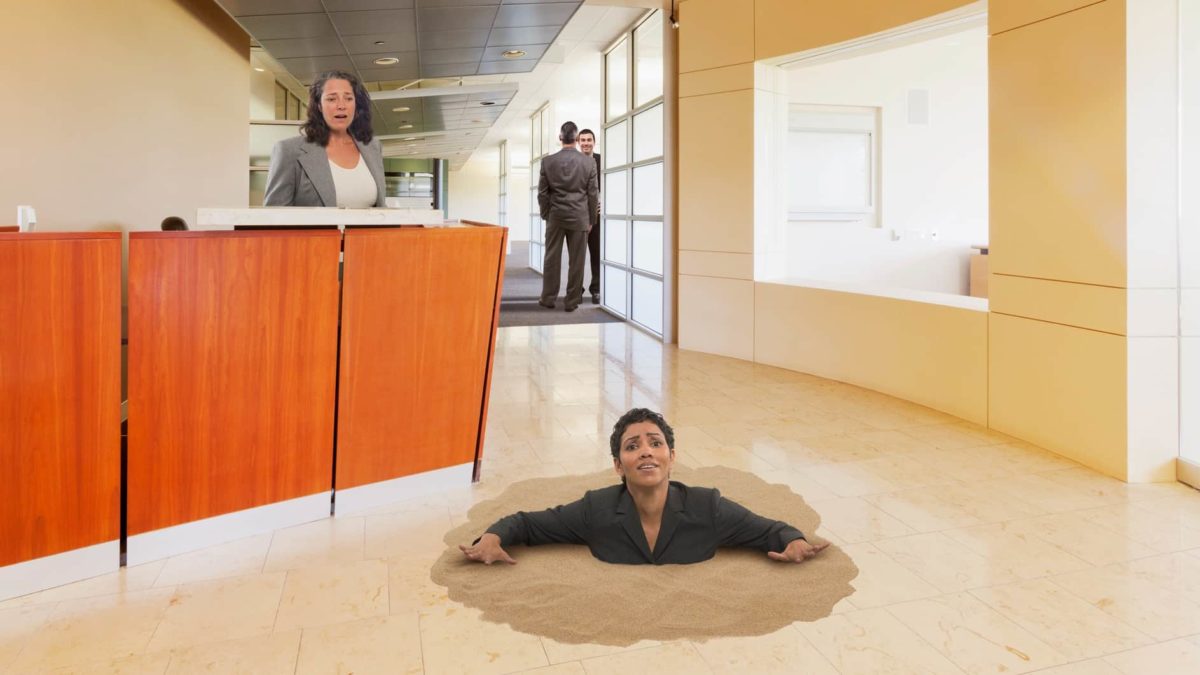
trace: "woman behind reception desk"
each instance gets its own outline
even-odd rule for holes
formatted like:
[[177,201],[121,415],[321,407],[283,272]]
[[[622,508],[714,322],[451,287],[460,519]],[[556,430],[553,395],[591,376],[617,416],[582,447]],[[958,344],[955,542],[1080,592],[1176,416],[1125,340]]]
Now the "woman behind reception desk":
[[300,127],[302,136],[277,142],[273,149],[263,206],[281,206],[365,208],[385,206],[385,186],[381,144],[373,138],[369,95],[355,75],[341,71],[322,73],[311,85],[307,121]]

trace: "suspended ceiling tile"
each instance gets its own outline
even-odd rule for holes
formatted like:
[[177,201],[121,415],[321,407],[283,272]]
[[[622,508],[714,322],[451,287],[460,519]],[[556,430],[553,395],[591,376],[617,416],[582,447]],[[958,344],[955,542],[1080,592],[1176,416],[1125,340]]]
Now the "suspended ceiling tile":
[[[417,50],[416,34],[415,30],[404,30],[399,32],[385,33],[373,33],[360,35],[342,36],[342,41],[348,51],[352,54],[373,54],[399,52],[411,52]],[[374,44],[381,41],[382,45]]]
[[344,55],[345,51],[341,42],[336,35],[329,35],[319,37],[270,40],[260,40],[260,44],[276,59],[337,55]]
[[492,30],[487,43],[488,47],[528,44],[551,44],[562,26],[541,26],[539,27],[504,28],[497,28]]
[[468,6],[497,5],[501,4],[501,0],[420,0],[421,7],[445,7]]
[[564,26],[578,7],[578,3],[566,3],[506,5],[501,7],[494,24],[495,28],[540,26],[554,26],[559,29]]
[[322,13],[305,13],[301,14],[271,15],[239,17],[238,21],[255,39],[260,40],[318,37],[336,34],[326,14]]
[[[482,61],[519,60],[539,60],[550,45],[546,44],[539,45],[519,45],[496,47],[490,47],[485,50],[482,57]],[[504,51],[517,50],[526,51],[525,55],[512,59],[504,56]]]
[[309,57],[278,59],[279,63],[294,74],[314,75],[331,70],[352,70],[353,66],[351,60],[344,56],[320,56],[318,57]]
[[490,31],[486,29],[435,31],[424,30],[424,24],[419,37],[421,49],[439,49],[473,47],[484,47],[487,43]]
[[[418,64],[417,52],[399,52],[392,54],[357,54],[352,57],[355,67],[361,70],[383,71],[397,69],[402,72],[408,72],[414,70]],[[388,65],[381,65],[373,62],[380,58],[397,58],[399,63]],[[389,77],[387,78],[370,78],[373,79],[398,79]]]
[[325,10],[331,12],[400,9],[413,9],[415,0],[324,0]]
[[414,11],[409,8],[399,10],[380,10],[345,12],[330,12],[330,16],[340,35],[344,36],[353,35],[364,35],[380,33],[400,33],[406,35],[411,35],[415,40],[415,18]]
[[423,8],[419,9],[419,20],[422,32],[444,31],[470,29],[491,29],[498,10],[498,6],[475,6],[477,7]]
[[441,77],[465,74],[474,74],[478,66],[478,62],[469,62],[471,63],[449,64],[425,65],[421,67],[420,72],[422,77]]
[[418,68],[414,65],[406,67],[396,66],[364,68],[358,68],[358,75],[365,81],[392,80],[397,79],[410,80],[418,77]]
[[484,52],[484,48],[460,48],[458,49],[449,49],[423,50],[419,53],[422,65],[429,65],[477,63],[482,57]]
[[325,11],[320,0],[222,0],[222,4],[227,12],[236,17],[277,14],[316,13],[321,13]]

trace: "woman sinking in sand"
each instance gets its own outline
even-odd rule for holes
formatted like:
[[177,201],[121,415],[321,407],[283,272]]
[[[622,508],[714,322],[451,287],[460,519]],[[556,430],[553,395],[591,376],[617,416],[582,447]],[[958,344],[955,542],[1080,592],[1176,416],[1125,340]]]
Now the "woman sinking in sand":
[[587,492],[581,500],[538,512],[519,512],[500,519],[470,546],[459,545],[467,559],[489,564],[499,561],[517,563],[503,548],[514,544],[535,545],[558,543],[587,544],[594,557],[606,562],[622,564],[689,564],[713,558],[718,547],[743,547],[760,549],[775,561],[801,563],[828,547],[828,542],[811,545],[800,531],[783,522],[767,519],[720,495],[717,489],[693,487],[668,480],[674,460],[674,432],[660,414],[639,407],[624,414],[616,423],[609,441],[616,473],[622,477],[622,484]]

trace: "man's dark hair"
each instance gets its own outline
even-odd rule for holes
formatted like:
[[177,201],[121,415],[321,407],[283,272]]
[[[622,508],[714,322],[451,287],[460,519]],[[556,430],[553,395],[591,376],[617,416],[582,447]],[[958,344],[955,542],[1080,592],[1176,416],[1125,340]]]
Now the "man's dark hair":
[[634,408],[622,415],[614,425],[610,440],[610,450],[614,459],[619,458],[621,437],[630,425],[649,421],[657,426],[664,436],[669,449],[674,450],[674,434],[673,430],[661,414],[645,408]]
[[578,132],[578,127],[574,122],[568,121],[563,124],[560,129],[560,139],[563,144],[571,144],[575,143]]
[[594,142],[596,137],[594,132],[590,129],[586,128],[579,131],[577,136],[581,137],[581,136],[586,134],[592,136]]
[[300,129],[307,141],[327,146],[330,135],[330,130],[324,119],[321,104],[325,83],[333,79],[345,80],[350,84],[355,98],[355,110],[354,117],[348,129],[348,134],[363,144],[369,143],[373,138],[371,104],[369,95],[359,79],[351,73],[335,70],[322,73],[313,82],[310,88],[309,101],[306,121]]

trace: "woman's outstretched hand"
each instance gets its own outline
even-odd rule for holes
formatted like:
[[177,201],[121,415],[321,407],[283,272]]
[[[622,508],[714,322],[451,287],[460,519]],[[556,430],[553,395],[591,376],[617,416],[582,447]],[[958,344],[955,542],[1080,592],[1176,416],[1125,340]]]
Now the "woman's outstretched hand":
[[500,546],[500,539],[496,534],[485,533],[476,544],[471,546],[459,545],[460,549],[468,559],[490,565],[495,562],[501,561],[511,564],[518,563]]
[[803,539],[795,539],[789,543],[783,552],[768,552],[767,555],[772,559],[781,562],[787,562],[800,563],[813,557],[829,546],[829,542],[822,542],[816,545],[811,544]]

